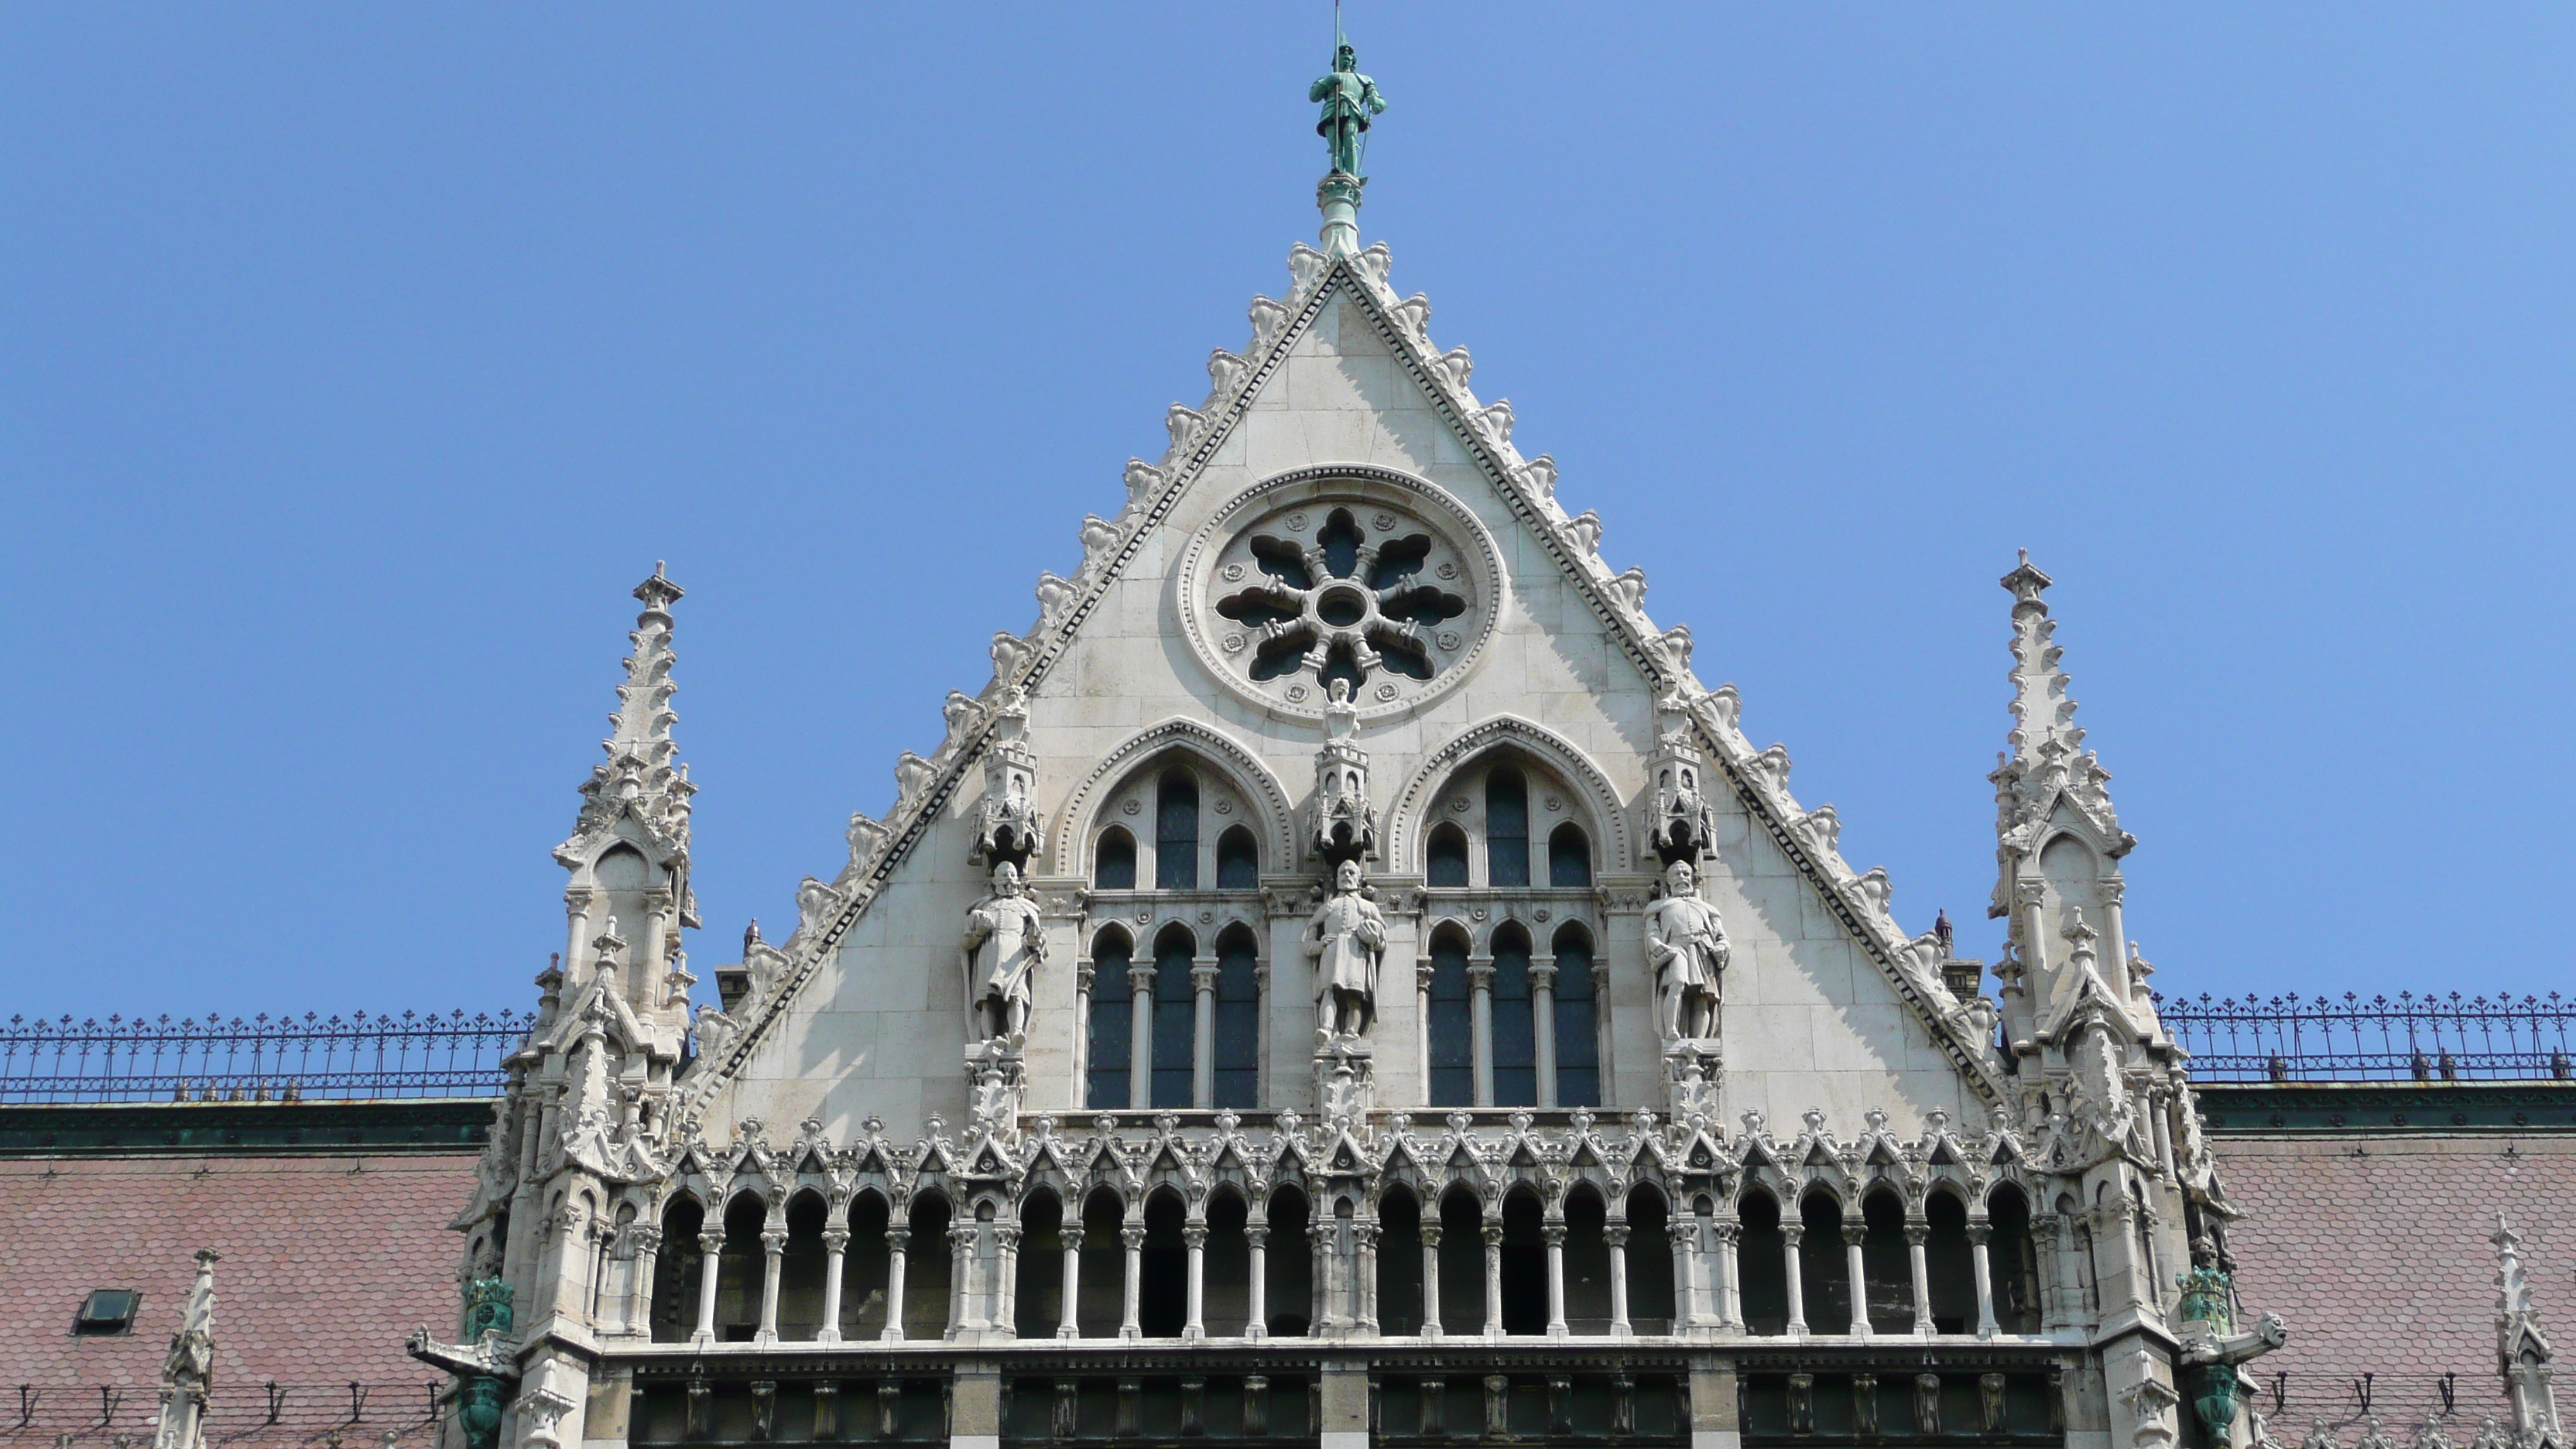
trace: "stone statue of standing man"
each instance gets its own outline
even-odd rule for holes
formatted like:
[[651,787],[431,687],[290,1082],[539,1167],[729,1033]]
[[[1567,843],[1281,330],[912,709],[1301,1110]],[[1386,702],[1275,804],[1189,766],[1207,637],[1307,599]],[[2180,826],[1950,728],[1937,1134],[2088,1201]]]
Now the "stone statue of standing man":
[[1346,859],[1336,868],[1333,892],[1314,913],[1302,937],[1304,953],[1315,962],[1319,1038],[1330,1040],[1363,1036],[1374,1020],[1374,1002],[1387,935],[1382,911],[1361,893],[1362,875],[1358,861]]
[[1648,908],[1645,917],[1648,956],[1659,989],[1659,1029],[1665,1042],[1709,1040],[1717,1036],[1722,974],[1731,953],[1718,911],[1697,895],[1696,873],[1688,861],[1675,861],[1666,870],[1664,897]]
[[1362,140],[1374,117],[1383,113],[1387,104],[1370,78],[1357,72],[1355,50],[1348,43],[1337,47],[1333,71],[1311,85],[1309,100],[1323,104],[1316,132],[1328,140],[1333,172],[1358,178]]
[[1001,1039],[1015,1044],[1024,1038],[1033,998],[1034,973],[1045,954],[1043,923],[1038,907],[1024,893],[1017,868],[1007,859],[994,866],[991,892],[970,908],[960,945],[974,1030],[987,1040]]

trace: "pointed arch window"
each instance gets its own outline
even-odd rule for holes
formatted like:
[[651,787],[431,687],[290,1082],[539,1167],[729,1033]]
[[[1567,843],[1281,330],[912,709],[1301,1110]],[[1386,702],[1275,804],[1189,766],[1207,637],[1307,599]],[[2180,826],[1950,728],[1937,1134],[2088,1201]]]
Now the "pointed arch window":
[[1192,890],[1198,887],[1199,794],[1196,782],[1186,771],[1176,770],[1166,773],[1158,783],[1156,815],[1155,888],[1165,890]]
[[1132,947],[1124,933],[1113,929],[1101,933],[1093,946],[1093,981],[1088,1028],[1087,1059],[1089,1064],[1086,1103],[1092,1109],[1125,1110],[1131,1105],[1130,1090],[1133,1018],[1131,974]]
[[1135,888],[1137,876],[1137,850],[1134,838],[1123,828],[1112,827],[1100,836],[1095,855],[1095,888],[1105,890],[1129,890]]
[[1192,974],[1196,945],[1189,932],[1174,924],[1155,940],[1150,1105],[1156,1108],[1188,1109],[1193,1105],[1195,1004]]
[[1469,883],[1469,855],[1466,835],[1457,825],[1444,823],[1434,829],[1430,836],[1426,853],[1426,884],[1432,887],[1466,887]]
[[1452,927],[1435,936],[1431,952],[1431,976],[1426,1017],[1430,1103],[1436,1106],[1474,1106],[1473,1026],[1466,940]]
[[1594,959],[1591,938],[1580,925],[1569,924],[1558,931],[1554,941],[1555,980],[1552,1014],[1556,1107],[1597,1106],[1601,1103],[1597,1007],[1593,974]]
[[1251,931],[1237,924],[1219,938],[1215,998],[1213,1004],[1213,1105],[1218,1108],[1250,1108],[1256,1106],[1259,1050],[1257,964],[1257,943]]
[[1259,887],[1259,863],[1257,843],[1250,828],[1238,824],[1223,832],[1217,844],[1217,890],[1253,890]]
[[1593,883],[1590,841],[1581,826],[1568,822],[1552,832],[1548,840],[1549,885],[1556,888],[1588,888]]
[[1486,782],[1486,827],[1488,854],[1488,883],[1495,887],[1526,887],[1531,883],[1528,829],[1528,794],[1526,780],[1519,770],[1506,764],[1493,770]]

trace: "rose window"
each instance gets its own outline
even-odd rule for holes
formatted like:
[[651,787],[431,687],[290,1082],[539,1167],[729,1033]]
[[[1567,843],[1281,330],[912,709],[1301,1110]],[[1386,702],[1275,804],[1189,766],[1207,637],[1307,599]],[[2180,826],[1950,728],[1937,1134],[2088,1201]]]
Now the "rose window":
[[1220,517],[1194,542],[1185,572],[1184,609],[1191,635],[1226,682],[1275,709],[1312,716],[1343,684],[1364,715],[1407,708],[1448,687],[1490,632],[1495,561],[1482,530],[1452,502],[1408,478],[1403,489],[1342,478],[1329,485],[1284,479],[1243,499],[1249,521]]

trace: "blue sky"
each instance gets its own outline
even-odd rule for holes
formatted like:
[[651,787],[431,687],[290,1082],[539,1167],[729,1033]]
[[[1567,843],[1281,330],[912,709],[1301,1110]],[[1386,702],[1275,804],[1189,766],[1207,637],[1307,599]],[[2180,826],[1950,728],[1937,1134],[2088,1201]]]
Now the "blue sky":
[[[1323,161],[1303,88],[1327,61],[1328,9],[1310,4],[1014,7],[12,6],[0,20],[0,600],[10,786],[0,830],[11,1014],[522,1006],[561,929],[559,841],[602,736],[639,579],[662,557],[681,584],[679,734],[696,778],[702,975],[755,914],[783,929],[797,879],[837,868],[846,814],[889,802],[895,752],[936,743],[945,691],[980,686],[991,631],[1027,626],[1038,570],[1071,571],[1082,514],[1115,511],[1124,459],[1159,451],[1165,404],[1202,396],[1207,349],[1243,341],[1248,297],[1281,291]],[[2129,926],[2172,990],[2561,990],[2569,834],[2576,257],[2576,9],[2537,6],[1771,7],[1355,4],[1351,36],[1394,105],[1373,140],[1364,228],[1519,419],[1517,442],[1560,460],[1563,498],[1606,519],[1605,557],[1649,571],[1655,618],[1693,626],[1701,677],[1740,685],[1749,735],[1790,745],[1801,799],[1838,805],[1849,859],[1889,867],[1910,929],[1948,906],[1969,951],[1993,954],[1991,761],[2007,726],[2005,573],[2020,546],[2053,574],[2067,668],[2131,831]]]

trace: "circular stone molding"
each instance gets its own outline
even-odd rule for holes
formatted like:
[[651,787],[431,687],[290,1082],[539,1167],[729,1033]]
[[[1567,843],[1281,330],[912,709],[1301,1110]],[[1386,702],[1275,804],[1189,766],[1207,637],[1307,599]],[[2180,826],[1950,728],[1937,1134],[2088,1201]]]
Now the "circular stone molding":
[[1496,545],[1481,524],[1447,492],[1424,480],[1378,467],[1336,466],[1301,470],[1263,482],[1232,500],[1192,535],[1176,578],[1180,618],[1193,649],[1213,675],[1235,693],[1281,717],[1321,719],[1335,683],[1345,682],[1362,719],[1396,716],[1446,694],[1470,672],[1492,637],[1500,611],[1502,569]]

